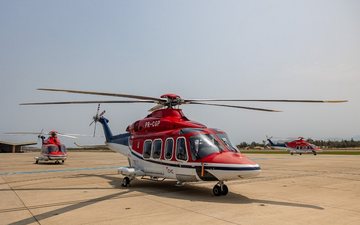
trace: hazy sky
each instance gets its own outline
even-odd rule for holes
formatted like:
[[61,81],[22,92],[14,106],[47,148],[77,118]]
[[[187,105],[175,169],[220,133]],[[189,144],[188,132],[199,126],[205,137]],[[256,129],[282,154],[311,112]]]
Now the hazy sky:
[[[279,137],[296,137],[300,136],[318,138],[338,137],[349,138],[360,133],[360,2],[356,0],[327,0],[291,1],[285,0],[263,1],[220,0],[138,1],[98,1],[0,0],[0,101],[1,105],[0,132],[13,131],[27,131],[56,129],[63,132],[91,134],[93,129],[88,126],[96,110],[96,105],[60,106],[18,106],[19,103],[37,101],[115,99],[106,97],[40,92],[36,88],[61,88],[126,93],[158,97],[165,93],[176,93],[185,98],[236,98],[251,99],[258,98],[281,99],[347,99],[351,101],[344,104],[322,104],[244,103],[238,104],[283,110],[282,114],[193,105],[182,107],[188,118],[226,131],[235,144],[245,141],[261,141],[268,135]],[[146,116],[151,104],[120,105],[103,105],[114,133],[123,132],[127,126],[136,120]],[[89,140],[80,140],[81,144],[88,144]]]

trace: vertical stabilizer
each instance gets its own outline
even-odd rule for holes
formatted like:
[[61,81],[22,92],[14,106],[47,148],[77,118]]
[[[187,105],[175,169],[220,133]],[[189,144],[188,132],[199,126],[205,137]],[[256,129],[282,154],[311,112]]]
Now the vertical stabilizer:
[[106,140],[106,142],[110,142],[113,138],[113,135],[108,124],[109,120],[103,117],[101,117],[98,119],[98,123],[99,122],[102,124]]
[[269,137],[267,140],[270,144],[271,146],[275,146],[275,145]]

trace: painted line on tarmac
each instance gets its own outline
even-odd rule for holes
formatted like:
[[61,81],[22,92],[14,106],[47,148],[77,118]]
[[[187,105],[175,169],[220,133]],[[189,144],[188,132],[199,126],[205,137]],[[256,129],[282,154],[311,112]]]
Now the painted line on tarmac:
[[101,167],[85,168],[72,168],[66,169],[48,170],[44,170],[26,171],[20,171],[16,172],[12,171],[8,172],[0,172],[0,176],[17,175],[26,174],[30,174],[49,173],[59,173],[64,172],[83,171],[90,171],[97,170],[116,169],[122,166],[120,166],[109,166],[105,167]]

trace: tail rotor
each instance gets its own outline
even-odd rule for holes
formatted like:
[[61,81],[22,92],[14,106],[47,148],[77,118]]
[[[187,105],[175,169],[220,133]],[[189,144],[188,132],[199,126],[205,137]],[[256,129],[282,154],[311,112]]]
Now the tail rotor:
[[100,108],[100,104],[98,104],[96,115],[93,117],[93,121],[89,124],[90,127],[93,123],[94,124],[94,128],[93,137],[95,137],[96,131],[97,122],[98,122],[100,118],[104,115],[106,111],[105,110],[103,111],[99,114]]
[[40,132],[38,134],[38,139],[40,139],[44,140],[45,138],[44,133],[44,129],[42,128]]
[[266,139],[269,140],[267,139],[272,139],[274,137],[272,136],[267,136],[266,134]]

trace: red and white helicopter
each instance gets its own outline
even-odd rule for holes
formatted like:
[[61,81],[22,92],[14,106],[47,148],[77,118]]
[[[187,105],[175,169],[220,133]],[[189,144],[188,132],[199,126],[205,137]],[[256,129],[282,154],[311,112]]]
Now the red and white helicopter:
[[266,139],[269,143],[271,148],[276,149],[289,151],[291,155],[296,154],[303,155],[301,154],[311,153],[315,155],[317,155],[318,152],[322,151],[319,147],[312,144],[305,140],[304,139],[303,137],[299,137],[299,138],[292,141],[281,143],[275,143],[271,140],[271,137]]
[[189,120],[183,113],[181,109],[175,107],[185,104],[192,104],[227,107],[270,112],[279,112],[269,109],[210,103],[205,102],[235,101],[280,102],[297,102],[320,103],[329,102],[333,103],[345,101],[299,100],[253,100],[231,99],[183,99],[175,94],[164,94],[159,98],[126,94],[114,93],[42,88],[37,90],[118,97],[130,98],[130,100],[86,101],[72,101],[32,103],[24,103],[20,105],[78,104],[111,103],[156,103],[154,107],[148,111],[152,112],[144,118],[129,125],[124,134],[113,135],[108,125],[109,120],[103,116],[105,111],[99,114],[99,106],[94,121],[102,124],[108,148],[123,154],[128,158],[129,166],[117,168],[120,174],[124,175],[122,186],[127,187],[135,177],[149,177],[154,180],[165,179],[175,179],[179,186],[186,182],[207,181],[218,181],[213,188],[213,195],[218,196],[228,194],[228,188],[224,183],[225,181],[255,177],[261,172],[260,166],[246,157],[232,144],[224,131],[209,128],[200,123]]
[[63,164],[67,158],[68,157],[67,150],[65,145],[61,143],[60,139],[56,136],[59,136],[71,138],[78,138],[76,137],[71,135],[65,134],[60,133],[54,130],[51,131],[47,133],[44,133],[43,130],[40,132],[9,132],[4,134],[19,135],[37,135],[38,138],[42,140],[41,144],[42,142],[41,152],[40,156],[35,157],[35,163],[37,164],[40,162],[53,162],[56,164]]

